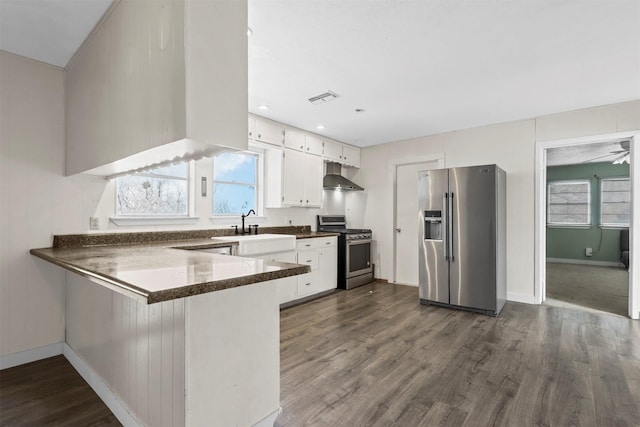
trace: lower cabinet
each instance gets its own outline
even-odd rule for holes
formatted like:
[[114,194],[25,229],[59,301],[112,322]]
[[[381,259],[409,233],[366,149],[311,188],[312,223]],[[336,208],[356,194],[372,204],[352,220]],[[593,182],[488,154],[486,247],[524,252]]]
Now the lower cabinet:
[[284,279],[280,282],[278,292],[281,304],[333,289],[337,288],[337,237],[324,237],[320,238],[300,239],[297,242],[296,263],[311,266],[311,272],[306,274]]

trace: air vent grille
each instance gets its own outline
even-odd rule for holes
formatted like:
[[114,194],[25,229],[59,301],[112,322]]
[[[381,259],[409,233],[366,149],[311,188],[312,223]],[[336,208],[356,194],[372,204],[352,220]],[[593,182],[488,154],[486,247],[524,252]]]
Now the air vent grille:
[[327,91],[327,92],[317,95],[308,99],[312,104],[317,105],[325,103],[336,99],[340,97],[340,95],[336,94],[337,93],[331,91]]

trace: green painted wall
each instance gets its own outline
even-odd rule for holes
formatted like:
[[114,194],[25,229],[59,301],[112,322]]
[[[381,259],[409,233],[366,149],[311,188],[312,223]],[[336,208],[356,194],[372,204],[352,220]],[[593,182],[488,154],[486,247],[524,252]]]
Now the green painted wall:
[[[547,258],[555,258],[615,262],[619,261],[619,229],[602,229],[598,226],[600,214],[600,192],[598,180],[594,175],[599,178],[612,177],[629,177],[629,164],[615,165],[609,163],[592,163],[585,164],[551,167],[547,168],[547,181],[579,179],[591,179],[591,204],[592,226],[588,229],[564,228],[553,228],[547,227],[546,241]],[[588,246],[593,248],[593,257],[585,257],[585,250]]]

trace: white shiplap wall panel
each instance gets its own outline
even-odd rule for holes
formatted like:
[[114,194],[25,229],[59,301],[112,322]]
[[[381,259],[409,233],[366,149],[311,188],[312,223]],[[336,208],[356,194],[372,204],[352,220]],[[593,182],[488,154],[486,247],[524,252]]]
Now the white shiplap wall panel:
[[108,385],[140,423],[151,426],[184,426],[184,302],[179,300],[147,305],[93,283],[70,272],[67,276],[67,343]]

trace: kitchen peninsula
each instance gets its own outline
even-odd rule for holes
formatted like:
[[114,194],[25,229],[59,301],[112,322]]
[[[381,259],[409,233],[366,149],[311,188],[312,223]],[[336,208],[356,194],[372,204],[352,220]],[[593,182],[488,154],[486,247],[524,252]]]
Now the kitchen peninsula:
[[[229,230],[195,230],[189,231],[55,236],[53,248],[32,249],[30,253],[76,274],[67,274],[65,355],[105,401],[116,399],[121,410],[110,408],[125,425],[170,425],[174,426],[223,425],[272,425],[279,412],[279,307],[277,287],[280,279],[310,272],[310,266],[202,252],[198,250],[233,245],[235,236],[225,236]],[[283,227],[272,231],[306,237],[315,236],[308,227]]]

